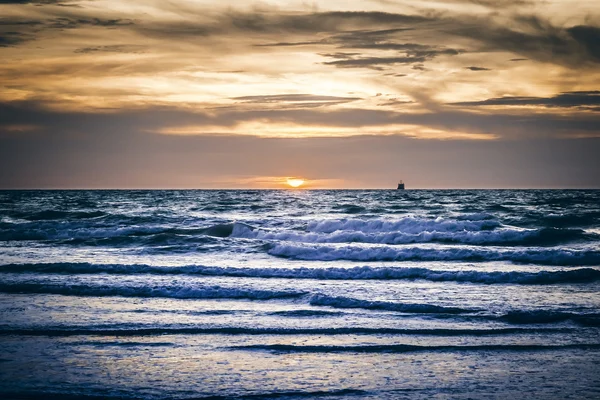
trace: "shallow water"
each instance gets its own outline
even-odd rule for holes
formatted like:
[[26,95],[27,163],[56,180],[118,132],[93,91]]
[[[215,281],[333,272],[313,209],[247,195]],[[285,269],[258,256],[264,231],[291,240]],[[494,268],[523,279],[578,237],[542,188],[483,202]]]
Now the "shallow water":
[[297,191],[0,191],[0,395],[10,398],[187,398],[220,397],[281,398],[541,398],[598,398],[600,392],[600,191],[586,190]]

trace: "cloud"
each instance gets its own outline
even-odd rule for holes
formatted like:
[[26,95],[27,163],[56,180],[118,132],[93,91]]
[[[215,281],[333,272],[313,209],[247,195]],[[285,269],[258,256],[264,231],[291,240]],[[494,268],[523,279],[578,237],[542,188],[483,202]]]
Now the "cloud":
[[300,42],[278,42],[274,43],[256,44],[253,46],[258,47],[289,47],[298,46],[315,45],[322,44],[325,42],[323,41],[304,41]]
[[[417,24],[432,20],[423,16],[371,11],[336,11],[312,13],[248,12],[229,10],[207,19],[205,12],[198,14],[196,18],[174,21],[156,21],[151,24],[140,25],[136,27],[137,31],[143,34],[166,38],[209,36],[251,34],[261,35],[274,34],[329,34],[352,30],[362,27],[381,26],[400,24]],[[296,42],[280,42],[263,44],[263,46],[282,46],[305,45],[315,40]]]
[[34,20],[16,19],[10,18],[12,19],[0,19],[0,26],[31,26],[40,25],[42,21]]
[[428,59],[425,57],[403,57],[371,57],[351,58],[327,62],[321,63],[325,65],[332,65],[341,68],[359,68],[363,67],[375,69],[382,69],[379,65],[404,64],[422,63]]
[[401,64],[420,63],[442,55],[454,56],[464,52],[464,50],[417,43],[402,43],[390,41],[391,37],[408,31],[412,31],[417,28],[405,28],[384,29],[372,30],[355,30],[331,35],[317,41],[283,42],[260,44],[259,47],[283,47],[313,45],[332,46],[341,49],[375,50],[385,52],[394,51],[397,55],[393,57],[388,55],[380,57],[352,57],[362,55],[362,53],[351,52],[318,53],[324,57],[337,58],[341,60],[322,63],[326,65],[332,65],[343,68],[356,68],[363,67],[373,69],[383,69],[377,64]]
[[[340,52],[332,53],[319,53],[323,56],[341,59],[340,60],[328,62],[322,64],[348,68],[364,67],[374,69],[383,69],[376,64],[408,64],[416,62],[422,63],[426,60],[430,60],[438,56],[445,55],[453,56],[463,53],[464,50],[417,43],[402,43],[390,41],[390,37],[397,34],[415,30],[417,28],[395,28],[397,29],[371,30],[357,30],[329,36],[317,42],[310,43],[334,46],[339,49],[375,50],[385,52],[393,51],[397,54],[394,58],[388,55],[380,57],[352,57],[363,55],[359,53]],[[283,43],[275,43],[271,45],[280,45]]]
[[361,54],[362,53],[354,52],[335,52],[333,53],[319,53],[320,56],[331,58],[344,59],[351,59],[356,56],[360,56]]
[[589,56],[597,62],[600,62],[600,28],[593,26],[578,25],[567,29],[567,31],[575,41],[581,45],[587,52]]
[[[267,106],[269,110],[279,109],[312,108],[325,107],[349,103],[355,101],[362,99],[359,97],[330,96],[308,94],[280,94],[276,95],[264,95],[242,96],[230,98],[237,101],[236,106],[244,105],[253,105],[263,109]],[[269,127],[262,127],[267,131]]]
[[134,21],[130,19],[114,18],[116,19],[90,18],[79,18],[59,17],[57,18],[51,19],[45,22],[45,27],[57,29],[72,29],[79,28],[83,26],[98,26],[112,28],[133,25]]
[[45,37],[45,31],[52,31],[69,29],[76,29],[89,26],[94,27],[102,27],[110,29],[125,27],[134,24],[133,20],[117,18],[113,19],[101,18],[86,18],[64,17],[60,17],[47,19],[34,19],[8,18],[0,19],[0,47],[13,47]]
[[279,95],[264,95],[246,96],[234,97],[233,100],[239,100],[248,103],[263,103],[286,102],[291,102],[295,103],[304,102],[321,102],[325,103],[330,102],[341,102],[339,101],[348,102],[362,99],[358,97],[321,96],[323,95],[301,94],[281,94]]
[[497,98],[493,98],[481,101],[472,101],[451,103],[454,105],[469,106],[534,106],[557,107],[568,108],[579,107],[583,107],[600,112],[600,91],[579,91],[577,92],[566,92],[550,97],[543,98],[541,97],[512,97],[510,96]]
[[103,46],[98,46],[79,48],[75,49],[74,53],[86,54],[99,52],[118,53],[125,53],[136,54],[143,53],[147,47],[142,45],[105,45]]
[[[59,112],[48,109],[47,104],[38,102],[9,102],[0,104],[0,125],[15,126],[35,123],[49,132],[70,132],[82,135],[86,132],[106,135],[106,141],[124,132],[155,132],[164,130],[177,131],[176,127],[187,128],[182,134],[195,134],[227,132],[231,134],[253,134],[261,137],[261,129],[270,125],[277,127],[292,127],[291,132],[297,137],[302,136],[311,137],[311,129],[315,128],[315,136],[342,136],[394,131],[400,134],[407,134],[399,126],[413,127],[411,135],[418,137],[420,130],[427,139],[427,131],[446,132],[447,139],[456,131],[458,138],[470,134],[476,135],[485,134],[492,136],[519,139],[553,137],[575,137],[579,135],[600,136],[600,129],[595,115],[569,115],[548,113],[541,119],[539,115],[531,114],[498,112],[488,113],[464,111],[453,108],[443,109],[433,112],[424,112],[417,110],[389,110],[360,108],[316,109],[298,107],[292,108],[280,108],[262,107],[253,110],[242,107],[211,110],[211,113],[172,107],[152,107],[106,112]],[[239,132],[238,128],[249,127],[258,128],[255,132]],[[246,101],[269,101],[260,96],[252,97]],[[186,127],[195,127],[191,131]]]
[[10,32],[4,32],[0,33],[0,47],[5,47],[16,46],[27,41],[32,40],[32,37],[28,35],[22,33],[9,31]]
[[474,66],[469,66],[464,68],[472,71],[490,71],[490,69],[482,67]]
[[363,49],[386,50],[395,50],[404,52],[409,55],[433,57],[439,55],[457,55],[464,51],[455,49],[426,45],[411,43],[396,43],[386,42],[384,43],[370,43],[356,44],[348,46],[342,46],[345,48]]
[[414,101],[402,100],[395,99],[391,99],[382,103],[378,104],[378,106],[394,106],[399,105],[414,104]]
[[474,20],[470,23],[455,19],[455,26],[447,29],[449,33],[469,38],[482,44],[481,51],[496,51],[501,50],[513,52],[534,60],[571,66],[575,66],[581,63],[600,63],[600,28],[587,25],[579,25],[571,27],[555,26],[547,20],[533,15],[519,15],[501,25],[487,19]]
[[24,4],[47,5],[57,4],[72,3],[75,1],[71,0],[19,0],[0,0],[0,4],[11,4],[15,5]]

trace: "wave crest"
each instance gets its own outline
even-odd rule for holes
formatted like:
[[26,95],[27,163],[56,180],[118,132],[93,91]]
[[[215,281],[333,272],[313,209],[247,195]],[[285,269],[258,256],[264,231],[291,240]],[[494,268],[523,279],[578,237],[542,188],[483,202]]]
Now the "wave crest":
[[282,243],[271,246],[268,253],[274,256],[301,260],[320,261],[347,260],[352,261],[466,261],[475,262],[498,261],[509,261],[519,263],[533,263],[547,265],[573,265],[588,266],[600,265],[600,251],[594,250],[580,249],[495,249],[456,247],[437,248],[407,247],[396,248],[392,247],[334,246],[316,245],[300,245],[288,243]]
[[147,287],[107,286],[73,285],[62,285],[27,283],[0,283],[0,292],[11,293],[55,294],[73,296],[98,296],[149,297],[191,299],[234,299],[265,300],[281,298],[291,298],[300,297],[306,294],[305,292],[258,290],[235,288],[227,288],[218,286],[192,287],[173,286]]
[[592,268],[581,268],[568,270],[531,272],[513,271],[461,271],[433,270],[425,268],[381,267],[360,266],[348,268],[337,267],[321,268],[252,268],[216,267],[196,265],[184,266],[163,266],[111,264],[65,263],[15,264],[0,265],[0,272],[23,273],[30,272],[45,273],[92,274],[103,273],[118,274],[195,275],[264,278],[335,280],[425,280],[437,282],[465,282],[483,284],[525,284],[534,285],[572,283],[590,283],[600,280],[600,270]]

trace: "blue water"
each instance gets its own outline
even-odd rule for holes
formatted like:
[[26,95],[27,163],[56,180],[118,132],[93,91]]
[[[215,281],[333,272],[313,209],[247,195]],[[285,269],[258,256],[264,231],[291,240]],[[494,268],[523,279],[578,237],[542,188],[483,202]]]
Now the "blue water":
[[174,399],[225,398],[403,399],[506,398],[600,398],[600,190],[504,190],[290,191],[0,191],[0,398]]

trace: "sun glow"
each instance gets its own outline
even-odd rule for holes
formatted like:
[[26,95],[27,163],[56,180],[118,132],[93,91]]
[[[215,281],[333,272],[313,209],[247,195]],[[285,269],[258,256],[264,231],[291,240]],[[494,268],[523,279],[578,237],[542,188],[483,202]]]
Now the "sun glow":
[[287,184],[292,187],[296,188],[299,187],[305,183],[305,180],[300,178],[287,178]]

